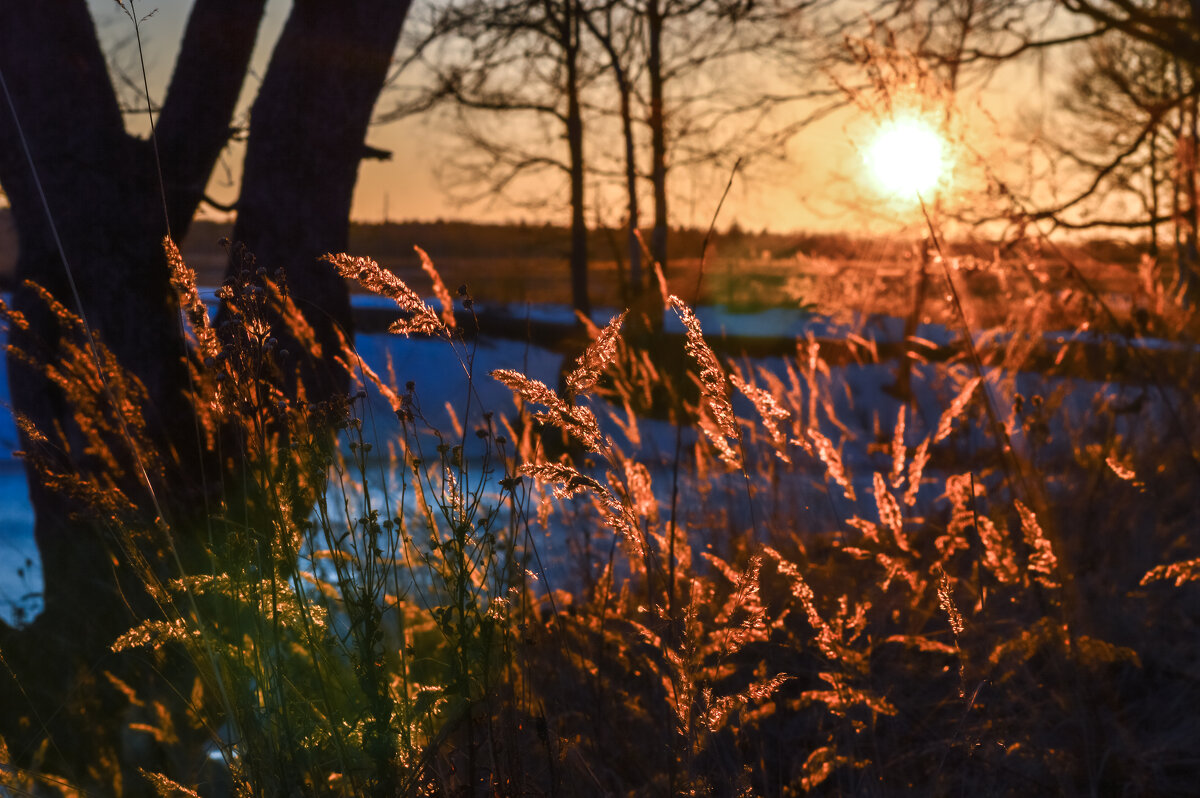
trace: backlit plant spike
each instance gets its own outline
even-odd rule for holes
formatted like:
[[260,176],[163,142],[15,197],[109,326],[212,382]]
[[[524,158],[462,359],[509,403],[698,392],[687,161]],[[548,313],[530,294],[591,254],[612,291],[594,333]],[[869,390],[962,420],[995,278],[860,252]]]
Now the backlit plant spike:
[[148,620],[139,624],[117,638],[111,645],[111,650],[116,653],[135,648],[147,648],[158,649],[167,642],[185,641],[191,638],[200,636],[199,630],[189,629],[187,623],[182,618],[172,622]]
[[522,472],[533,477],[544,484],[551,484],[554,498],[563,500],[581,493],[590,493],[595,507],[601,514],[608,525],[630,543],[640,543],[638,520],[633,511],[608,488],[595,479],[580,473],[571,466],[559,463],[544,462],[522,466]]
[[664,306],[669,306],[671,296],[666,278],[661,265],[658,261],[654,261],[653,268],[657,286],[659,290]]
[[391,272],[383,268],[372,259],[341,254],[327,254],[322,258],[333,265],[341,277],[358,281],[367,290],[391,298],[401,309],[410,314],[410,318],[397,321],[389,328],[389,332],[405,335],[418,334],[448,334],[445,323],[435,311],[423,302],[419,295]]
[[915,506],[920,487],[924,469],[928,462],[931,438],[926,436],[918,446],[909,464],[908,475],[908,485],[903,497],[904,505],[911,507]]
[[[644,546],[645,542],[641,534],[641,525],[632,503],[632,498],[627,498],[628,490],[621,482],[616,472],[610,469],[606,474],[608,484],[607,488],[593,494],[593,502],[601,514],[606,524],[625,538],[628,542]],[[680,557],[680,566],[685,567],[689,558],[685,555]],[[621,497],[627,497],[623,501]]]
[[[740,650],[749,640],[765,638],[766,629],[763,623],[766,611],[760,599],[760,574],[762,557],[755,555],[751,559],[743,573],[728,573],[734,570],[726,566],[724,575],[728,580],[732,575],[735,588],[717,616],[717,622],[728,629],[723,648],[726,655]],[[742,619],[735,627],[731,625],[735,618]],[[718,559],[714,557],[709,562]]]
[[953,598],[951,579],[939,566],[938,570],[938,585],[937,590],[939,605],[946,614],[952,631],[956,639],[961,635],[964,629],[964,622]]
[[723,559],[709,551],[701,552],[702,558],[719,571],[726,581],[735,585],[740,581],[741,575],[736,569]]
[[774,676],[752,682],[745,691],[733,695],[714,697],[711,686],[702,689],[703,706],[708,708],[702,715],[701,721],[710,732],[719,732],[732,711],[746,707],[751,704],[758,704],[764,701],[777,691],[779,687],[794,678],[787,674],[779,674]]
[[636,461],[627,459],[623,463],[628,490],[635,514],[653,524],[658,522],[658,504],[653,492],[650,471],[645,465]]
[[907,405],[902,404],[899,409],[893,436],[891,452],[892,456],[892,468],[890,478],[892,487],[898,489],[902,487],[905,474],[904,467],[907,455],[905,440],[906,415]]
[[983,547],[985,565],[1002,584],[1014,584],[1019,581],[1019,573],[1015,555],[1006,535],[985,515],[978,515],[976,528]]
[[1030,550],[1028,567],[1039,583],[1048,588],[1055,588],[1060,586],[1052,577],[1057,567],[1057,559],[1034,513],[1019,500],[1014,501],[1020,517],[1024,539]]
[[730,378],[734,386],[752,402],[759,415],[763,425],[770,436],[777,456],[786,463],[792,462],[784,450],[788,439],[778,426],[790,418],[790,413],[779,404],[770,392],[744,381],[737,373],[731,373]]
[[842,489],[847,499],[852,502],[856,501],[856,494],[850,479],[844,467],[839,453],[830,440],[813,427],[806,432],[816,450],[816,455],[826,467],[829,477],[835,481]]
[[946,496],[950,503],[951,513],[948,529],[949,534],[956,537],[964,534],[974,524],[974,515],[972,489],[973,480],[971,474],[959,474],[949,476],[946,480]]
[[529,378],[515,370],[498,369],[491,372],[491,376],[507,386],[528,402],[543,405],[550,412],[540,411],[534,414],[534,419],[542,423],[554,424],[573,436],[592,451],[600,451],[603,443],[598,423],[592,411],[586,407],[567,403],[542,382]]
[[441,317],[448,328],[452,329],[456,327],[452,297],[430,257],[420,246],[413,246],[420,259],[423,271],[430,277],[434,293],[442,307]]
[[864,541],[879,544],[879,531],[878,526],[874,523],[857,516],[853,516],[846,521],[848,525],[858,530],[862,533]]
[[168,236],[163,239],[162,245],[168,261],[171,284],[179,296],[180,304],[195,335],[202,358],[215,358],[220,352],[215,332],[211,326],[207,310],[197,290],[195,274],[185,263],[179,250],[174,241]]
[[1144,488],[1144,483],[1138,479],[1135,471],[1118,460],[1115,455],[1110,454],[1105,461],[1110,470],[1119,478],[1130,483],[1136,487],[1140,488]]
[[933,439],[933,443],[937,443],[949,436],[954,420],[960,415],[969,402],[976,388],[981,381],[981,377],[975,377],[969,380],[939,419],[938,427]]
[[874,494],[881,523],[891,531],[897,546],[904,551],[910,551],[908,542],[903,530],[903,519],[899,505],[891,494],[882,473],[874,472]]
[[1170,580],[1177,588],[1188,582],[1200,581],[1200,558],[1164,565],[1157,566],[1145,574],[1140,581],[1140,585],[1146,585],[1152,582]]
[[709,413],[702,411],[697,421],[699,427],[716,449],[722,461],[735,470],[741,468],[742,462],[738,453],[730,444],[727,438]]
[[801,769],[802,774],[800,782],[801,791],[807,792],[814,789],[827,780],[837,768],[850,765],[852,761],[847,757],[838,755],[836,748],[832,746],[823,746],[812,750]]
[[886,592],[897,578],[903,580],[914,594],[921,593],[921,583],[915,571],[908,567],[903,559],[891,556],[883,552],[876,552],[875,557],[876,562],[884,569],[884,575],[880,583],[880,589]]
[[181,795],[193,798],[200,798],[198,793],[159,773],[139,768],[139,772],[151,785],[160,798],[177,798]]
[[971,475],[950,475],[946,481],[946,494],[951,506],[951,512],[945,535],[938,536],[934,542],[943,562],[957,551],[970,549],[970,544],[965,533],[972,528],[974,504],[971,499]]
[[778,572],[789,580],[793,597],[800,601],[810,625],[816,633],[816,642],[820,650],[828,658],[835,661],[838,657],[838,637],[829,624],[824,621],[815,605],[815,595],[795,564],[787,560],[776,550],[769,546],[763,546],[763,553],[775,561]]
[[833,688],[828,690],[810,690],[801,694],[801,705],[823,703],[832,715],[842,718],[849,716],[855,708],[866,707],[876,714],[885,715],[895,715],[898,710],[884,698],[872,695],[851,685],[843,675],[829,672],[822,672],[818,676]]
[[390,384],[374,371],[365,360],[355,354],[352,347],[345,339],[343,334],[338,330],[342,345],[342,354],[337,358],[347,373],[359,375],[361,383],[363,378],[378,390],[394,413],[402,412],[405,408],[405,397],[397,393],[391,386],[394,382]]
[[[282,323],[308,355],[314,358],[321,358],[323,354],[323,347],[317,339],[316,333],[290,295],[274,281],[267,281],[267,291],[272,304],[277,310]],[[334,327],[341,340],[343,351],[348,346],[340,327]]]
[[23,330],[27,330],[29,325],[27,320],[21,312],[11,309],[0,297],[0,320],[5,322],[14,328]]
[[726,438],[737,440],[738,432],[725,381],[725,375],[715,354],[704,340],[700,324],[690,307],[675,295],[670,295],[669,300],[672,308],[679,317],[685,328],[687,353],[694,359],[699,367],[699,376],[702,396],[709,409],[718,428]]
[[568,375],[566,383],[570,390],[577,394],[587,393],[594,387],[603,371],[615,356],[621,327],[627,314],[627,311],[611,319],[609,323],[588,346],[579,358],[573,371]]

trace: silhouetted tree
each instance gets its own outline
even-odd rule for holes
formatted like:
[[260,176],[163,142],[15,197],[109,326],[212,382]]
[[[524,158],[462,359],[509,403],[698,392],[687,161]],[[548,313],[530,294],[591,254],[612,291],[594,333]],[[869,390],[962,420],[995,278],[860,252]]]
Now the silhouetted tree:
[[[1154,0],[1144,3],[1099,0],[1060,0],[1061,7],[1093,23],[1084,33],[1090,38],[1063,104],[1082,125],[1084,140],[1064,141],[1061,135],[1050,136],[1050,145],[1058,156],[1074,164],[1083,179],[1082,186],[1065,198],[1038,206],[1030,216],[1072,229],[1107,227],[1148,229],[1152,252],[1157,253],[1158,226],[1168,220],[1173,222],[1177,267],[1175,290],[1187,304],[1195,298],[1195,271],[1200,262],[1196,228],[1200,225],[1200,202],[1197,198],[1197,143],[1200,52],[1200,4],[1192,0]],[[1113,208],[1113,198],[1135,198],[1141,209]]]
[[[412,95],[396,106],[395,115],[409,115],[441,106],[453,107],[460,115],[466,148],[460,173],[479,196],[509,193],[520,178],[527,178],[524,188],[544,205],[546,193],[528,190],[532,180],[555,170],[569,177],[573,229],[584,224],[584,180],[620,180],[625,193],[631,241],[640,213],[640,192],[648,182],[654,216],[649,246],[651,257],[665,265],[667,250],[669,175],[672,170],[715,164],[730,167],[740,159],[776,148],[813,117],[782,112],[790,103],[833,94],[831,87],[813,88],[815,71],[765,90],[763,76],[785,61],[793,73],[809,62],[802,22],[823,0],[765,4],[725,0],[516,0],[498,5],[474,0],[440,8],[415,46],[409,62],[426,70],[411,69]],[[572,251],[573,298],[578,309],[584,306],[579,275],[587,273],[581,232]],[[619,144],[607,137],[604,122],[619,119]],[[585,130],[589,144],[586,156],[582,144]]]
[[951,90],[965,76],[986,77],[1007,61],[1050,47],[1075,47],[1069,88],[1060,95],[1061,114],[1037,142],[1055,165],[1056,181],[1038,178],[1034,189],[1005,186],[1004,199],[1018,199],[1019,208],[968,208],[957,216],[975,223],[1016,216],[1024,223],[1043,220],[1063,229],[1147,228],[1153,253],[1157,254],[1158,227],[1166,221],[1174,222],[1178,273],[1177,288],[1188,295],[1196,252],[1197,201],[1195,187],[1196,49],[1200,28],[1195,6],[1175,0],[1155,0],[1145,4],[1026,0],[1014,3],[960,0],[900,1],[892,4],[885,26],[913,58],[944,77]]
[[[1084,178],[1084,187],[1055,206],[1039,211],[1040,215],[1068,228],[1095,227],[1147,228],[1153,246],[1159,225],[1174,218],[1177,229],[1194,225],[1188,217],[1195,211],[1189,188],[1188,152],[1191,148],[1193,108],[1200,88],[1194,68],[1170,54],[1123,35],[1114,33],[1088,43],[1071,77],[1069,89],[1062,95],[1062,106],[1077,133],[1069,137],[1060,135],[1051,143],[1060,156],[1076,165]],[[1140,207],[1129,210],[1128,199]],[[1076,211],[1090,205],[1082,217]],[[1118,208],[1113,201],[1124,200]]]
[[640,215],[637,158],[637,143],[634,132],[633,106],[635,77],[633,71],[640,31],[635,24],[636,20],[620,0],[610,0],[585,13],[583,19],[589,31],[601,47],[607,58],[617,92],[624,160],[623,167],[626,197],[626,213],[627,255],[629,259],[629,282],[632,295],[637,296],[642,292],[642,244],[638,235]]
[[[586,314],[590,307],[587,284],[588,251],[585,212],[585,161],[582,93],[595,71],[585,62],[582,38],[582,7],[579,0],[511,0],[502,3],[468,0],[438,8],[408,61],[421,64],[428,72],[424,85],[390,112],[392,116],[403,116],[446,105],[459,114],[460,132],[469,145],[456,164],[472,187],[484,185],[483,195],[505,194],[518,182],[557,173],[567,177],[571,236],[569,267],[573,307]],[[537,203],[544,205],[546,194],[539,191]],[[537,142],[538,131],[546,134]]]
[[[0,65],[6,96],[0,99],[0,181],[12,207],[20,244],[13,304],[28,324],[10,328],[10,342],[42,363],[55,364],[67,356],[68,329],[25,280],[35,282],[84,317],[122,366],[144,383],[152,415],[146,422],[156,446],[175,452],[183,465],[156,487],[176,530],[198,529],[205,509],[198,476],[206,467],[189,403],[184,341],[161,241],[169,233],[183,240],[217,158],[234,132],[231,121],[264,11],[265,0],[200,0],[192,7],[153,142],[128,133],[85,0],[0,4]],[[291,287],[320,336],[329,336],[334,323],[349,327],[346,289],[314,260],[322,251],[345,249],[349,203],[369,117],[386,76],[409,2],[296,0],[289,15],[253,109],[237,230],[265,266],[287,269]],[[107,793],[115,787],[97,770],[120,756],[121,731],[112,714],[122,705],[107,693],[102,673],[117,666],[108,646],[130,623],[138,592],[123,553],[102,525],[78,516],[79,506],[31,478],[36,537],[45,576],[44,610],[32,625],[17,630],[1,624],[0,730],[17,760],[26,762],[48,736],[47,765]],[[49,457],[66,473],[109,467],[93,453],[45,449],[32,430],[58,431],[68,443],[81,440],[67,395],[36,362],[9,358],[13,410],[25,420],[21,445]],[[107,476],[130,497],[148,499],[141,475],[134,467]],[[335,391],[345,378],[328,371],[323,391]],[[186,561],[188,551],[198,555],[201,541],[179,540]]]
[[1117,31],[1134,40],[1142,42],[1158,50],[1172,55],[1194,66],[1200,65],[1200,4],[1195,0],[1171,0],[1167,2],[1131,2],[1127,0],[1057,0],[1064,9],[1094,21],[1096,32]]
[[630,50],[633,60],[626,72],[638,76],[632,83],[643,110],[641,118],[649,133],[648,172],[653,210],[653,225],[649,242],[650,256],[669,271],[670,183],[672,173],[708,165],[730,170],[734,164],[774,150],[824,111],[810,107],[796,110],[798,104],[834,95],[815,67],[816,13],[827,4],[821,0],[799,0],[767,4],[744,0],[625,0],[616,4],[624,10],[619,18],[640,46]]

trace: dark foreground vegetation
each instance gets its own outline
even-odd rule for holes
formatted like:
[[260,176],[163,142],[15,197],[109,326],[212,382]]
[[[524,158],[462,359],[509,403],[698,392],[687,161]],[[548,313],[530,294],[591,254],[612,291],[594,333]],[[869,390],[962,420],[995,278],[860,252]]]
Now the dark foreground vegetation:
[[[571,296],[565,269],[571,245],[569,228],[548,224],[491,224],[463,221],[439,220],[378,223],[351,222],[348,227],[349,252],[367,252],[398,275],[419,285],[421,261],[412,248],[417,245],[433,259],[448,284],[467,282],[490,303],[537,301],[570,304]],[[762,290],[753,303],[759,307],[819,301],[827,313],[830,296],[805,285],[803,292],[782,290],[781,275],[794,278],[857,266],[859,271],[878,272],[882,264],[896,264],[912,257],[911,242],[894,237],[834,233],[747,231],[734,224],[720,231],[678,227],[670,232],[670,247],[680,255],[671,264],[672,277],[683,288],[696,285],[697,254],[705,250],[709,274],[704,278],[702,296],[688,299],[718,304],[730,301],[729,282],[744,290]],[[618,229],[591,229],[588,234],[594,305],[622,306],[632,293]],[[200,286],[218,286],[226,276],[228,257],[216,242],[234,238],[234,223],[197,219],[181,249]],[[1146,248],[1143,241],[1092,236],[1062,247],[1066,257],[1077,263],[1133,276]],[[12,289],[18,241],[10,210],[0,207],[0,288]],[[1010,262],[1012,241],[967,240],[946,244],[949,255],[970,255],[974,262],[986,263],[1001,257]],[[1048,272],[1060,277],[1066,268],[1061,261],[1049,264]],[[1163,254],[1163,269],[1172,273],[1171,256]],[[1128,282],[1110,288],[1128,292]]]
[[[10,283],[8,372],[45,580],[42,612],[25,624],[0,624],[0,793],[24,795],[1187,795],[1197,791],[1198,672],[1196,334],[1200,29],[1196,3],[1067,0],[884,2],[873,11],[827,2],[447,2],[407,23],[409,0],[292,3],[263,70],[251,70],[266,0],[192,2],[166,92],[153,97],[140,43],[149,15],[120,0],[139,58],[131,79],[102,44],[89,2],[0,3],[0,180],[20,244]],[[700,233],[677,230],[677,203],[696,174],[768,168],[804,125],[851,104],[883,131],[915,112],[967,161],[919,203],[931,236],[938,217],[1008,229],[1006,243],[925,247],[850,238],[722,234],[705,276]],[[457,118],[459,186],[569,213],[570,228],[439,225],[349,228],[360,163],[390,155],[367,141],[370,123],[437,109]],[[986,154],[995,131],[971,130],[972,88],[1004,82],[998,64],[1058,51],[1071,60],[1044,134],[997,160]],[[489,331],[470,291],[495,302],[568,303],[584,315],[555,380],[479,367]],[[466,378],[460,395],[433,403],[428,381],[355,350],[347,278],[395,301],[412,348],[438,346]],[[768,356],[709,345],[694,312],[813,303],[845,317],[832,341],[803,336]],[[1145,236],[1148,251],[1062,251],[1035,231],[1106,229]],[[195,266],[221,293],[213,322],[172,239],[209,245],[219,234],[240,243]],[[245,143],[234,204],[224,207],[205,192],[234,139]],[[192,225],[203,204],[237,213],[231,232]],[[600,329],[589,312],[601,304],[631,309]],[[622,230],[588,231],[617,201]],[[515,406],[481,399],[495,379],[511,390]],[[144,103],[150,138],[133,134],[126,120]],[[341,254],[367,251],[399,272]],[[435,310],[401,279],[435,295]],[[848,194],[857,212],[880,206]]]
[[[929,260],[931,308],[959,332],[1003,299],[1009,336],[987,350],[961,345],[952,358],[877,366],[865,340],[852,361],[830,365],[813,339],[771,369],[716,358],[684,301],[662,297],[686,328],[687,374],[659,371],[663,349],[646,320],[624,314],[600,330],[552,388],[512,370],[471,376],[509,385],[517,408],[480,408],[468,387],[450,420],[421,406],[419,387],[374,374],[347,344],[340,356],[363,390],[309,404],[276,324],[292,324],[286,340],[316,347],[281,279],[246,263],[221,289],[227,314],[214,328],[196,294],[194,276],[167,244],[187,321],[197,439],[208,454],[189,483],[207,509],[199,518],[179,518],[178,456],[146,434],[145,391],[63,305],[44,299],[75,342],[62,362],[45,365],[73,404],[78,431],[30,430],[27,456],[66,507],[105,529],[131,625],[44,715],[19,684],[6,684],[0,783],[13,794],[302,795],[1190,795],[1196,783],[1199,690],[1196,357],[1151,358],[1165,347],[1194,352],[1194,322],[1148,269],[1119,314],[1081,278],[1074,291],[1036,291],[1045,263],[1021,261],[1029,285],[1013,283],[975,309],[955,298],[969,260]],[[333,256],[338,272],[395,301],[404,315],[394,332],[437,339],[472,374],[471,296],[453,296],[427,263],[438,310],[369,259]],[[1110,383],[1054,375],[1075,356],[1070,342],[1034,376],[1026,368],[1048,346],[1043,333],[1069,317],[1079,346],[1100,346],[1124,376]],[[887,374],[897,399],[856,404],[848,386],[870,374]],[[401,433],[384,438],[365,390],[388,401]],[[542,560],[547,534],[570,541],[566,561]],[[119,472],[135,472],[144,491],[122,491]]]

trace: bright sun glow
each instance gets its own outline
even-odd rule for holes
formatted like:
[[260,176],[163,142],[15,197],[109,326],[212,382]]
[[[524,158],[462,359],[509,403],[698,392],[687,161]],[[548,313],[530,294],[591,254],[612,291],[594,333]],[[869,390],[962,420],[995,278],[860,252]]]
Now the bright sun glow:
[[902,199],[915,199],[919,196],[926,197],[941,179],[946,169],[948,157],[945,140],[935,129],[920,119],[902,118],[889,121],[879,128],[863,156],[872,177],[884,193]]

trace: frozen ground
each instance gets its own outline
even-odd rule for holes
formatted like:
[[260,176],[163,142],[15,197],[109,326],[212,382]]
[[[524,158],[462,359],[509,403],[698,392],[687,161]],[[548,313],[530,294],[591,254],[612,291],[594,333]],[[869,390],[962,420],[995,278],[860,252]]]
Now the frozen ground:
[[[523,341],[478,339],[453,346],[441,340],[411,340],[383,334],[359,335],[358,352],[379,374],[393,373],[398,386],[413,381],[422,413],[430,424],[446,432],[453,428],[450,413],[462,414],[465,396],[471,395],[472,424],[484,410],[501,415],[512,409],[510,390],[487,376],[495,368],[515,369],[555,387],[562,364],[561,355]],[[877,450],[872,430],[891,430],[900,405],[885,389],[894,381],[893,365],[844,365],[831,369],[827,385],[835,416],[850,428],[850,436],[822,420],[824,435],[843,444],[843,457],[856,482],[860,505],[852,508],[835,487],[826,494],[822,475],[815,470],[797,473],[795,485],[773,486],[776,498],[801,513],[819,501],[822,511],[843,518],[856,512],[869,514],[871,473],[891,466]],[[31,618],[39,608],[41,580],[24,472],[11,453],[18,443],[8,404],[7,370],[0,370],[0,480],[0,616],[9,621]],[[853,331],[799,310],[775,309],[742,315],[707,306],[697,312],[707,336],[794,338],[810,334],[823,339],[838,339]],[[938,417],[952,397],[952,389],[925,367],[916,367],[913,383],[918,414],[909,423],[910,446],[937,425]],[[639,459],[652,467],[661,501],[666,501],[667,472],[675,449],[675,429],[664,422],[642,421]],[[386,442],[399,434],[398,422],[378,393],[372,390],[364,411],[365,431],[378,453],[386,452]],[[514,306],[481,310],[545,322],[571,322],[574,316],[566,308]],[[904,325],[902,319],[876,317],[859,326],[855,333],[880,343],[899,340]],[[1126,390],[1072,380],[1074,412],[1085,413],[1093,397],[1103,391]],[[742,369],[766,369],[781,377],[786,371],[782,357],[739,360]],[[1056,384],[1033,375],[1021,374],[1015,387],[1020,393],[1049,392]],[[942,345],[951,341],[954,335],[941,325],[923,325],[918,336]],[[1011,386],[991,385],[993,402],[1006,418],[1011,411]],[[686,493],[681,504],[681,524],[689,512],[706,512]],[[982,430],[974,429],[965,437],[964,446],[982,445]],[[598,324],[606,323],[616,310],[599,308],[592,316]],[[666,324],[667,331],[683,332],[676,318],[669,312]],[[378,297],[355,297],[356,304],[377,307]],[[738,404],[739,415],[753,416],[747,402]],[[737,513],[737,488],[727,492]],[[0,329],[0,348],[6,338]]]

